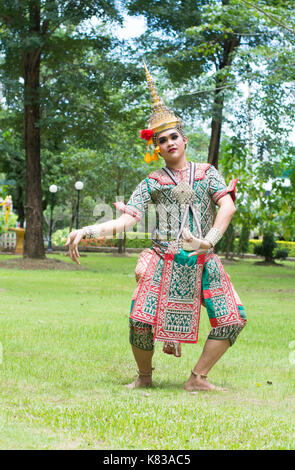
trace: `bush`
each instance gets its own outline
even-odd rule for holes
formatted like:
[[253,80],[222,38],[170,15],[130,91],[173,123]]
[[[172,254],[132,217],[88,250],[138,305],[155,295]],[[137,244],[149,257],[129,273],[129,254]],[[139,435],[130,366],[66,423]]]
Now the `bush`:
[[90,238],[82,239],[80,243],[81,246],[84,247],[114,247],[118,245],[115,242],[119,241],[118,240],[110,238],[105,238],[105,237],[101,239]]
[[[150,234],[146,234],[143,232],[127,232],[126,245],[127,248],[142,248],[142,249],[150,247],[152,243],[150,238]],[[112,239],[104,239],[104,241],[94,239],[82,240],[82,246],[104,246],[117,247],[118,243],[117,237]],[[65,243],[69,232],[68,228],[63,228],[65,229],[57,230],[52,236],[52,244],[55,246],[63,246]],[[285,241],[277,241],[278,252],[280,249],[284,250],[288,250],[288,256],[295,257],[295,242]],[[255,247],[262,245],[261,240],[250,239],[248,249],[246,253],[256,254],[263,257],[262,253],[255,252]],[[233,251],[238,252],[239,238],[236,238],[234,242],[234,247]],[[222,252],[221,246],[219,248],[220,243],[218,243],[215,250],[216,251]]]
[[[152,243],[150,238],[150,234],[146,234],[142,232],[126,232],[126,248],[138,248],[142,249],[150,247]],[[104,238],[102,239],[96,239],[92,238],[86,239],[81,240],[80,247],[118,247],[119,239],[118,237],[110,238]],[[68,228],[64,228],[56,231],[52,235],[52,244],[55,246],[63,246],[65,243],[69,232]]]
[[277,259],[284,260],[288,257],[289,253],[289,250],[287,249],[279,249],[277,250],[276,250],[274,258]]
[[254,250],[253,250],[255,255],[259,256],[263,256],[263,247],[261,242],[260,244],[256,245],[254,245]]
[[249,249],[249,238],[250,230],[247,224],[245,222],[242,227],[240,236],[238,242],[238,246],[237,248],[238,254],[242,254],[248,253]]
[[277,241],[276,244],[277,242],[278,249],[283,249],[288,250],[288,256],[295,257],[295,242],[287,241]]
[[65,245],[67,237],[69,233],[69,229],[68,228],[64,228],[64,229],[57,230],[57,231],[53,233],[51,238],[52,242],[52,245],[59,246]]
[[265,258],[265,262],[268,263],[272,263],[274,260],[274,251],[277,246],[277,245],[274,238],[274,234],[270,232],[266,232],[263,236],[263,240],[261,245],[256,245],[254,248],[254,253],[259,256],[263,256]]
[[6,232],[9,228],[13,228],[16,227],[18,217],[17,216],[14,212],[10,212],[9,216],[8,217],[8,223],[6,224],[5,214],[1,206],[0,211],[0,234],[2,234]]
[[[279,241],[281,240],[277,241],[276,242],[278,249],[287,249],[289,253],[289,256],[294,257],[295,257],[295,242],[287,241]],[[261,240],[254,239],[250,239],[249,242],[249,248],[248,253],[254,253],[254,247],[261,244]]]

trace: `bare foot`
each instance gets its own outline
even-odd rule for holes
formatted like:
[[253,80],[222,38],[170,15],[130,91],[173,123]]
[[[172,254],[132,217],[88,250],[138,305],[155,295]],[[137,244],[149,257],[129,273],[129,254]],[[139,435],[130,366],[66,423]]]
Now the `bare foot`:
[[195,374],[191,374],[190,378],[188,380],[184,385],[184,389],[187,391],[191,392],[196,391],[205,391],[218,390],[218,387],[215,387],[214,385],[207,381],[206,376],[199,374],[193,375]]
[[143,388],[147,388],[152,386],[152,377],[150,376],[140,376],[136,378],[132,383],[125,385],[126,388],[132,389]]

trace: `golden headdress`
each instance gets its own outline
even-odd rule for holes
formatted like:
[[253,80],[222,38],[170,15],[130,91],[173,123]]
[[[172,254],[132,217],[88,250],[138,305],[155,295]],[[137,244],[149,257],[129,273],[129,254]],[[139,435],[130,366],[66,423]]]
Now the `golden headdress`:
[[165,130],[173,128],[178,128],[182,132],[182,123],[181,119],[176,116],[173,111],[166,106],[158,94],[154,84],[151,76],[147,68],[145,61],[143,60],[147,81],[149,89],[151,94],[152,104],[152,113],[148,121],[149,125],[149,129],[145,129],[141,131],[141,138],[148,140],[148,145],[154,143],[155,147],[155,151],[151,156],[149,152],[145,155],[145,161],[148,163],[153,160],[157,160],[158,158],[159,148],[156,142],[157,134]]
[[159,96],[157,92],[151,76],[148,70],[145,62],[143,60],[145,69],[148,86],[151,94],[152,102],[152,113],[149,119],[149,127],[154,131],[152,132],[157,133],[173,127],[179,124],[179,119],[175,116],[174,112],[167,107]]

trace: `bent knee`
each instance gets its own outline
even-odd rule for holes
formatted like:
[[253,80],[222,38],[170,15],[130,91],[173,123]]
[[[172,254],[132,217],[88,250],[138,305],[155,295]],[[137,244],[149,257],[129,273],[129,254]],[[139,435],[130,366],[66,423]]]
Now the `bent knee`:
[[129,338],[130,344],[138,348],[146,351],[150,351],[154,350],[153,326],[152,325],[130,319],[130,331]]
[[223,326],[212,328],[208,336],[208,339],[219,340],[225,340],[225,339],[229,340],[231,346],[235,343],[239,335],[244,328],[246,324],[247,320],[243,319],[241,323],[231,325]]

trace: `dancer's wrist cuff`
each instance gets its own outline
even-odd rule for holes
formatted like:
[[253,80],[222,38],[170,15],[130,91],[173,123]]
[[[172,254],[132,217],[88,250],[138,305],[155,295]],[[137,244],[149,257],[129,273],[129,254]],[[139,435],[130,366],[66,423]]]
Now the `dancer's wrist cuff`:
[[98,225],[90,225],[92,226],[87,226],[83,227],[84,235],[85,233],[84,238],[98,238],[100,235],[100,229]]
[[211,245],[213,247],[220,241],[223,235],[223,233],[219,230],[215,228],[212,228],[207,234],[204,238],[204,240],[208,241]]

